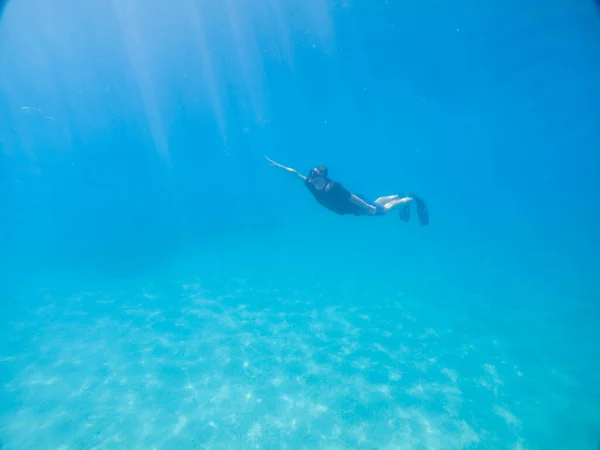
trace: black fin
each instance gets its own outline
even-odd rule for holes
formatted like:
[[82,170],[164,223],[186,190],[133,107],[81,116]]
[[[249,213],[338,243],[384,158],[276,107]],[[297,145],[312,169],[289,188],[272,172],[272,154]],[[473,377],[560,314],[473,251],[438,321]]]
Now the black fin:
[[425,226],[429,225],[429,215],[427,207],[424,201],[420,198],[413,194],[411,196],[414,200],[416,204],[417,208],[417,213],[421,226]]
[[[410,219],[410,203],[408,203],[401,208],[399,213],[400,219],[404,222],[408,223]],[[404,194],[403,193],[399,193],[396,195],[400,198],[404,198]]]
[[410,219],[410,203],[407,203],[400,211],[399,213],[400,219],[404,222],[408,223]]

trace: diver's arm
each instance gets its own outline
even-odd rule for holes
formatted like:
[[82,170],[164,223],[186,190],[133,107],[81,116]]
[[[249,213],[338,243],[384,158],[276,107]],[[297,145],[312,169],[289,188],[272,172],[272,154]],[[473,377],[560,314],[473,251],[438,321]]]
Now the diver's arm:
[[299,177],[303,180],[307,178],[303,175],[302,175],[294,169],[292,168],[286,167],[276,162],[265,156],[265,159],[269,162],[271,166],[280,168],[290,173],[296,174]]
[[377,208],[374,206],[370,205],[355,195],[351,193],[350,200],[351,202],[367,211],[372,214],[374,214],[377,212]]

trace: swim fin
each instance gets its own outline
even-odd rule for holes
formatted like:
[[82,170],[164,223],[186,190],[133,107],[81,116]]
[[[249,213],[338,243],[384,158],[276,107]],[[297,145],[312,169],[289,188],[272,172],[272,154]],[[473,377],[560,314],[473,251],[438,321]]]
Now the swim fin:
[[410,219],[410,203],[407,203],[400,211],[400,219],[403,223],[404,222],[408,223]]
[[399,213],[400,219],[404,222],[408,223],[410,219],[410,204],[407,204],[401,209]]
[[413,194],[411,196],[414,200],[416,204],[417,209],[417,213],[421,226],[427,226],[429,223],[429,215],[427,207],[422,199]]
[[[401,208],[399,213],[400,219],[404,222],[408,223],[410,219],[410,203],[407,203]],[[399,198],[403,198],[405,194],[400,193],[398,196]]]

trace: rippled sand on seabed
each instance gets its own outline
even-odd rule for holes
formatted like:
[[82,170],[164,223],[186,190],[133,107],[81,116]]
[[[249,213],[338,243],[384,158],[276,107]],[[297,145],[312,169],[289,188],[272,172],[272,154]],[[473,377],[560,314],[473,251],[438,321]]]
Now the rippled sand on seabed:
[[522,403],[508,392],[507,382],[515,383],[527,377],[524,370],[494,356],[492,345],[484,353],[469,342],[459,342],[450,329],[431,329],[425,317],[412,317],[398,301],[389,301],[376,310],[339,307],[319,307],[308,302],[274,300],[268,309],[239,304],[236,295],[215,296],[196,285],[185,285],[183,299],[178,297],[167,309],[147,305],[153,293],[141,293],[135,301],[91,293],[70,300],[68,307],[49,304],[34,313],[28,322],[12,323],[13,335],[28,342],[24,353],[0,355],[0,363],[16,371],[14,378],[4,387],[19,406],[1,417],[0,437],[6,449],[341,449],[406,449],[527,448],[521,432]]

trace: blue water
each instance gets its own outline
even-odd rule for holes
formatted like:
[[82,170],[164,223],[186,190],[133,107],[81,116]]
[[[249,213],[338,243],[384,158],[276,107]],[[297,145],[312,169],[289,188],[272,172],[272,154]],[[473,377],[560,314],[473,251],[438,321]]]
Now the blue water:
[[[8,0],[0,12],[0,448],[7,449],[597,449],[600,444],[600,207],[600,10],[593,0],[474,2],[366,0],[146,1]],[[305,174],[315,165],[327,165],[332,178],[366,197],[414,192],[427,200],[432,224],[420,228],[414,209],[408,225],[395,212],[383,217],[338,217],[317,204],[299,180],[267,164],[266,155]]]

